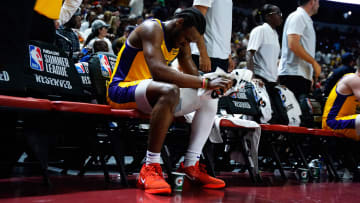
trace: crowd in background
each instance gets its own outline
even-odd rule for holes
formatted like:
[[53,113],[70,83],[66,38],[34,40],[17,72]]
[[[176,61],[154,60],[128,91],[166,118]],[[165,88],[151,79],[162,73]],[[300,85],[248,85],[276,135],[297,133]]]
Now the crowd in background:
[[[150,18],[157,18],[161,20],[165,20],[185,8],[192,6],[192,0],[179,1],[169,0],[149,0],[145,1],[133,0],[83,0],[79,9],[68,23],[58,28],[58,33],[67,36],[72,42],[72,48],[76,60],[84,61],[89,53],[100,51],[106,51],[117,55],[130,32],[135,28],[135,26]],[[329,74],[336,68],[342,65],[342,56],[346,53],[352,53],[356,58],[360,52],[360,41],[357,36],[360,35],[356,29],[343,30],[322,26],[318,26],[316,21],[315,26],[317,38],[316,55],[316,59],[322,67],[322,72],[318,81],[314,86],[323,92],[324,83]],[[249,7],[244,8],[234,2],[233,11],[232,38],[231,42],[232,56],[236,68],[246,68],[246,50],[250,31],[256,26],[262,23],[262,19],[258,13],[258,9]],[[57,45],[66,51],[70,50],[67,44],[58,40]],[[93,44],[96,36],[106,42]],[[107,29],[103,34],[97,31],[104,27]],[[282,36],[282,27],[278,30],[279,36]]]

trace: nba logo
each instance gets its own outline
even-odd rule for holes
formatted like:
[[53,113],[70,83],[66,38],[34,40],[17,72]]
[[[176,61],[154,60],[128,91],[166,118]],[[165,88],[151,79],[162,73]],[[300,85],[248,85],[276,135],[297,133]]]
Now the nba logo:
[[75,65],[76,69],[79,74],[84,74],[85,72],[85,70],[83,64],[79,63],[76,63]]
[[112,69],[111,69],[109,61],[106,55],[99,54],[98,56],[99,56],[101,68],[102,75],[105,77],[110,77],[112,74]]
[[30,67],[35,70],[42,71],[44,71],[43,59],[41,53],[41,51],[39,47],[33,45],[29,45],[29,49],[30,63]]

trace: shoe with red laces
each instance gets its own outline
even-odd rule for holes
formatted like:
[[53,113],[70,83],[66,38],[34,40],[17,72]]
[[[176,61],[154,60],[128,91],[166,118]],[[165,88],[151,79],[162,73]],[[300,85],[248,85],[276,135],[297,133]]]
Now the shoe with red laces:
[[223,188],[225,187],[225,183],[223,180],[215,178],[207,174],[205,167],[207,167],[203,164],[199,164],[199,162],[196,162],[195,166],[184,167],[183,161],[180,165],[179,169],[176,171],[181,172],[186,174],[186,179],[184,180],[188,180],[193,184],[199,184],[203,187],[201,188],[214,189],[218,189]]
[[137,180],[137,187],[145,190],[145,192],[153,194],[170,194],[171,192],[171,188],[169,184],[167,183],[163,177],[162,169],[160,165],[161,164],[155,163],[147,165],[145,163],[141,169],[141,170]]

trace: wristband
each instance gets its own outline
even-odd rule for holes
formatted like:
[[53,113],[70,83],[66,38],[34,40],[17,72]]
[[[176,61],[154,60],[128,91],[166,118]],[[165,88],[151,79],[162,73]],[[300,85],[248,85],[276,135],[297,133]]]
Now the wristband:
[[203,78],[202,83],[202,87],[203,89],[207,89],[208,83],[208,78]]

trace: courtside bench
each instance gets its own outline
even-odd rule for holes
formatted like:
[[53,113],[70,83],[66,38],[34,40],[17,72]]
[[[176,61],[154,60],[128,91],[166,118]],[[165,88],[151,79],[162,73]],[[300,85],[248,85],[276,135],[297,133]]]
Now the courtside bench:
[[[39,113],[46,119],[54,115],[65,114],[72,116],[79,115],[94,119],[94,123],[99,122],[110,122],[115,120],[122,121],[130,119],[138,120],[138,119],[146,121],[151,117],[136,110],[126,110],[112,109],[107,105],[103,105],[77,102],[61,101],[52,101],[45,99],[40,99],[28,97],[19,97],[0,95],[0,109],[2,113],[2,120],[6,120],[5,115],[17,115],[11,119],[6,119],[9,121],[16,121],[20,114],[21,116],[25,114],[25,119],[35,121],[38,119],[29,119],[29,115],[33,118],[35,114]],[[307,128],[282,125],[275,125],[261,124],[262,134],[264,135],[277,136],[280,134],[303,136],[335,137],[339,138],[343,138],[343,136],[326,130],[318,129],[311,129]],[[114,152],[120,172],[124,184],[127,184],[126,175],[122,159],[123,159],[121,151],[116,151],[116,149],[120,149],[122,147],[114,147]],[[279,154],[276,149],[274,143],[269,144],[274,157],[280,170],[282,176],[286,177],[283,171]],[[240,127],[227,120],[223,120],[220,124],[221,127],[226,128],[240,129]],[[307,166],[307,163],[300,146],[295,144],[295,150],[298,154],[304,165]],[[112,133],[109,133],[113,142],[120,144],[122,140]],[[44,168],[44,172],[47,166],[46,158],[39,156],[39,158]],[[109,180],[106,168],[104,168],[104,173],[106,180]],[[331,161],[327,161],[328,166],[331,170]],[[182,118],[178,118],[174,121],[179,121],[184,122]],[[336,172],[334,168],[332,174],[336,177]],[[170,163],[165,163],[167,167],[171,167]],[[48,178],[45,173],[44,177]],[[275,141],[271,138],[271,142]],[[261,149],[264,146],[260,146]],[[162,154],[169,155],[167,153]]]

